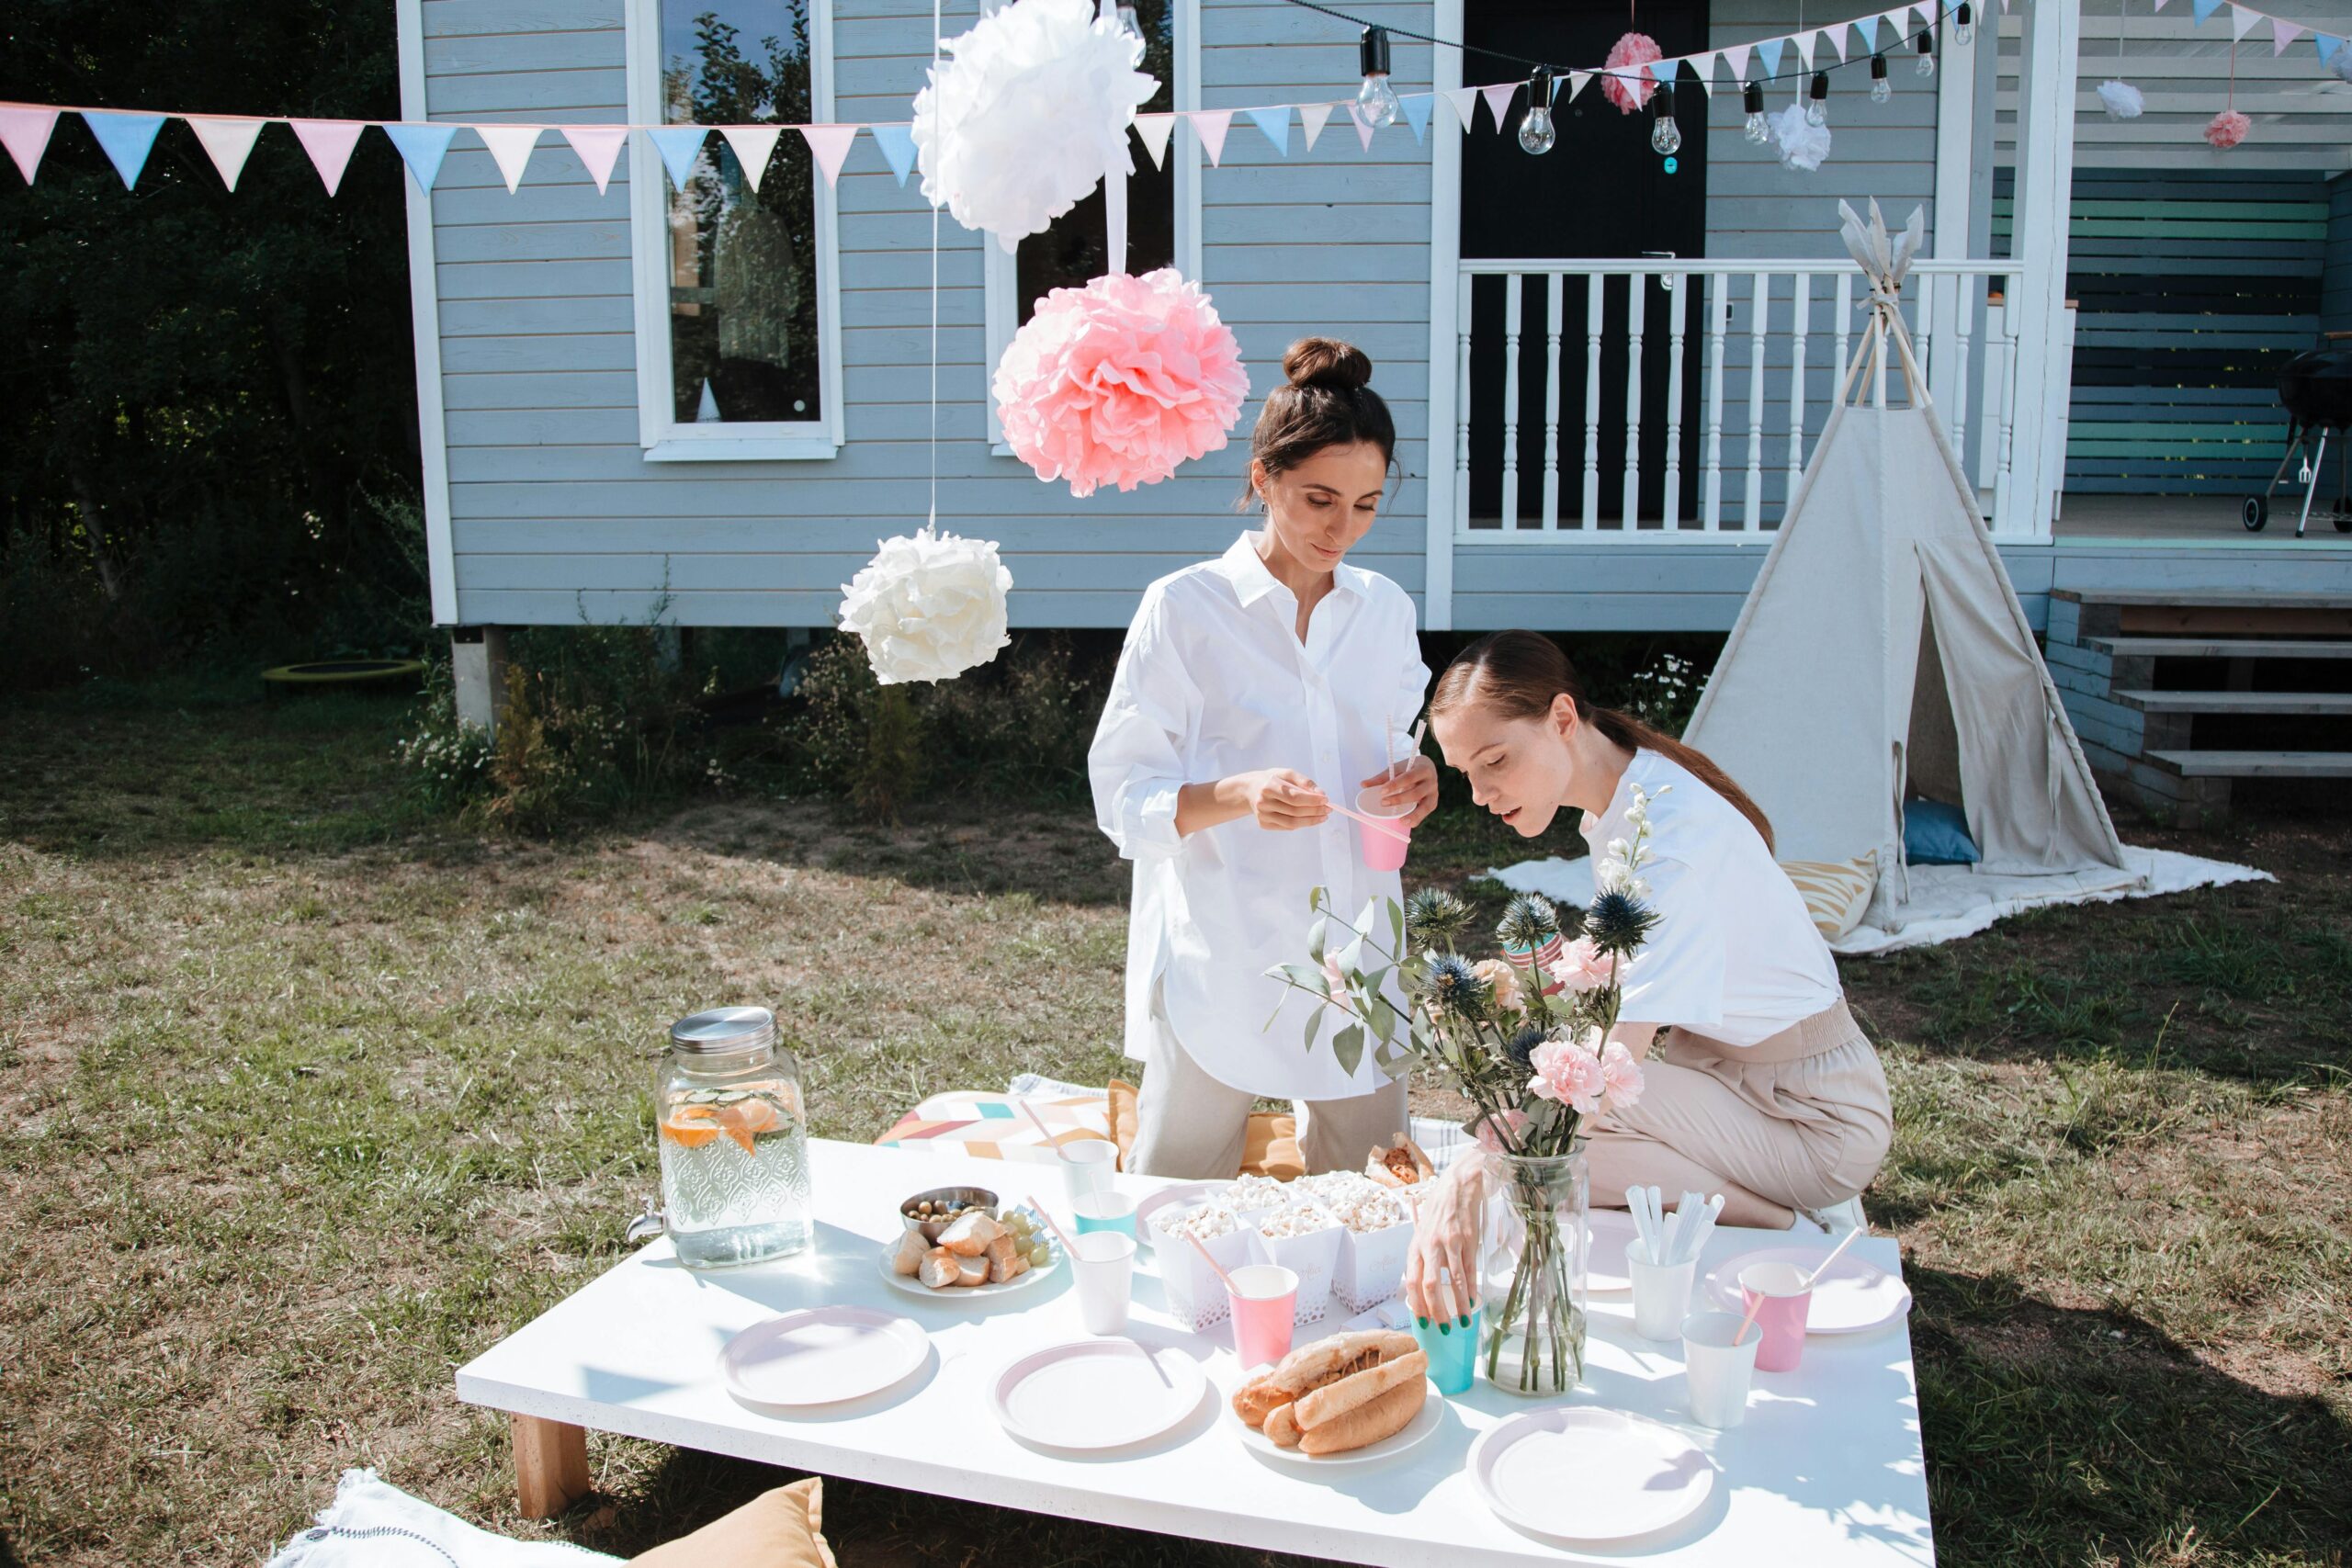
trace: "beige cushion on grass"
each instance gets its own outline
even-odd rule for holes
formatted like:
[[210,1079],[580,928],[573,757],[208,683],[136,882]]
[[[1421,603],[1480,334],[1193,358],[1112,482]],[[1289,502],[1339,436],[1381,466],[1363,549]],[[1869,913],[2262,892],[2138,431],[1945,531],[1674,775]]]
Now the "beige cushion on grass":
[[813,1476],[770,1491],[690,1534],[650,1550],[629,1561],[638,1568],[837,1568],[835,1558],[821,1533],[821,1478]]
[[1860,922],[1869,906],[1876,880],[1875,853],[1846,862],[1795,861],[1781,863],[1781,868],[1800,892],[1820,934],[1832,942],[1849,933]]

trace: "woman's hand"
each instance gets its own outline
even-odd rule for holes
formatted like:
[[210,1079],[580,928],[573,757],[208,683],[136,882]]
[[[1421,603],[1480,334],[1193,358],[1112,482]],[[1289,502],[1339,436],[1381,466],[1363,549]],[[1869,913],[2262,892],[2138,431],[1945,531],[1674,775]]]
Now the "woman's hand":
[[1447,1325],[1450,1331],[1467,1331],[1477,1303],[1478,1261],[1489,1162],[1482,1150],[1470,1150],[1459,1156],[1419,1200],[1415,1215],[1416,1233],[1406,1266],[1404,1287],[1408,1306],[1423,1324]]
[[1392,809],[1400,806],[1410,806],[1405,827],[1409,830],[1416,828],[1436,808],[1439,797],[1439,776],[1435,763],[1424,754],[1417,754],[1389,770],[1362,781],[1361,788],[1387,784],[1380,798],[1383,804]]
[[1329,801],[1315,782],[1290,769],[1270,769],[1233,776],[1224,783],[1238,795],[1245,809],[1237,814],[1249,817],[1261,828],[1280,832],[1318,826],[1330,818]]

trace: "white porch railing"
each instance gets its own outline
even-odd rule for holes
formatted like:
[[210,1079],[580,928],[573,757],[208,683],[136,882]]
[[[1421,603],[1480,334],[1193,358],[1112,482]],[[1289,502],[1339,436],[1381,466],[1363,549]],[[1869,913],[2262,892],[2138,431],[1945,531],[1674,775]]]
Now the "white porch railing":
[[[1831,260],[1472,260],[1463,261],[1457,284],[1453,510],[1458,541],[1532,544],[1570,538],[1634,543],[1755,535],[1775,528],[1834,400],[1867,295],[1857,265]],[[1904,308],[1934,400],[1996,533],[2030,531],[2027,506],[2011,507],[2018,341],[2004,299],[2017,298],[2013,260],[1919,260],[1905,283]]]

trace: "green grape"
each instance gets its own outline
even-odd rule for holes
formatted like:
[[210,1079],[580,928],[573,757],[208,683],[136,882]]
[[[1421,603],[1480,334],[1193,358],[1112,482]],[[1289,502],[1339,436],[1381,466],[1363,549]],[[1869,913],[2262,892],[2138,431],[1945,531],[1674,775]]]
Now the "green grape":
[[1041,1268],[1046,1267],[1050,1259],[1050,1249],[1042,1240],[1032,1245],[1026,1251],[1025,1255],[1033,1267]]

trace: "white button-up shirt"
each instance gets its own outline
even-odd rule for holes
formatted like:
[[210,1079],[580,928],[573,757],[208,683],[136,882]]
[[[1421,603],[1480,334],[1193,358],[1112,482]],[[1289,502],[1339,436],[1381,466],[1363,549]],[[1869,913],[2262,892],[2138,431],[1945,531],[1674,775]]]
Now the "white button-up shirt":
[[1332,800],[1353,806],[1359,783],[1404,755],[1430,680],[1416,640],[1416,612],[1408,593],[1385,577],[1340,563],[1333,590],[1314,608],[1304,645],[1295,633],[1298,602],[1260,559],[1255,535],[1246,534],[1221,558],[1165,577],[1147,589],[1126,639],[1089,759],[1098,823],[1135,867],[1125,994],[1126,1055],[1140,1059],[1150,1035],[1154,982],[1173,1035],[1200,1067],[1229,1086],[1269,1097],[1330,1100],[1369,1092],[1386,1080],[1366,1055],[1351,1078],[1327,1047],[1303,1048],[1305,1009],[1321,1005],[1264,976],[1271,964],[1308,961],[1309,893],[1319,885],[1350,920],[1374,897],[1401,898],[1400,875],[1365,868],[1352,822],[1336,814],[1314,829],[1271,832],[1246,817],[1180,838],[1175,822],[1181,787],[1262,769],[1289,768],[1317,782]]

